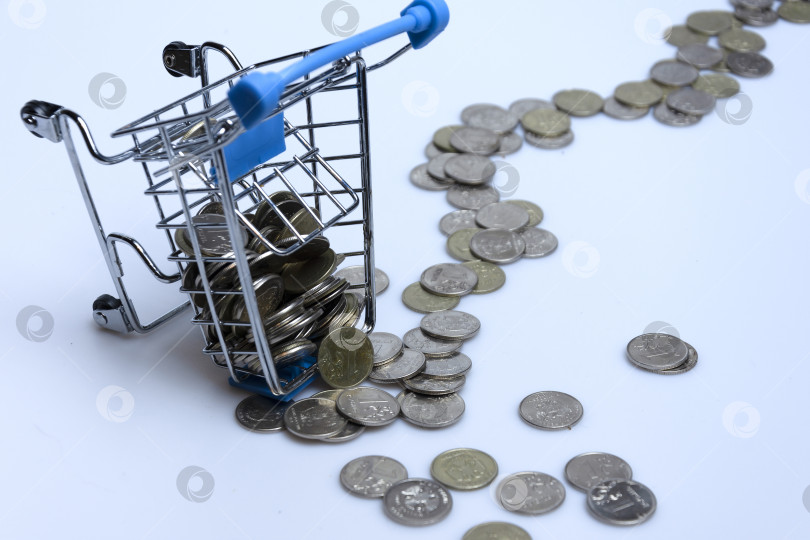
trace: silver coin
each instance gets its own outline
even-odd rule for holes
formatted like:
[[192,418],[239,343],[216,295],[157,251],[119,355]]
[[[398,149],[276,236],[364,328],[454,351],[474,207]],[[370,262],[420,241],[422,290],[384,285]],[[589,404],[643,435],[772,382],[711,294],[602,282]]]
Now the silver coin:
[[656,63],[650,70],[650,78],[663,85],[679,87],[689,85],[697,79],[698,75],[698,70],[694,67],[688,64],[678,61],[667,60]]
[[495,153],[500,146],[500,136],[495,132],[489,129],[468,126],[457,130],[450,136],[450,143],[452,147],[461,152],[476,154],[487,155]]
[[754,9],[741,6],[737,6],[734,11],[734,15],[737,19],[750,26],[761,27],[769,26],[775,23],[779,20],[779,16],[777,12],[771,9]]
[[525,230],[519,233],[525,244],[525,248],[523,256],[529,258],[534,258],[543,257],[553,252],[558,247],[558,240],[554,234],[542,228],[533,227]]
[[657,502],[654,493],[644,485],[631,480],[609,480],[593,487],[587,495],[587,506],[592,515],[604,522],[615,525],[637,525],[649,519],[656,510]]
[[480,322],[478,318],[470,314],[464,312],[452,310],[446,310],[425,315],[420,322],[420,327],[424,334],[435,338],[447,340],[466,340],[475,336],[480,329]]
[[508,511],[531,515],[540,515],[551,511],[559,507],[565,499],[565,487],[560,481],[550,475],[538,472],[520,472],[506,476],[496,488],[496,497],[501,506]]
[[422,372],[426,364],[426,357],[422,352],[411,349],[404,349],[400,355],[392,361],[383,365],[375,366],[372,372],[369,376],[369,380],[379,383],[393,383],[411,377],[415,376]]
[[465,410],[465,404],[462,398],[456,393],[437,396],[429,396],[415,393],[405,390],[397,396],[404,419],[420,427],[431,428],[440,428],[447,427],[459,421]]
[[311,439],[322,439],[336,435],[345,428],[347,422],[346,418],[339,414],[334,400],[323,398],[307,398],[293,403],[284,413],[284,424],[288,431],[300,437]]
[[468,356],[462,353],[454,353],[446,358],[432,358],[427,360],[422,374],[436,378],[452,378],[464,375],[469,372],[472,366],[472,361]]
[[421,285],[429,292],[442,296],[462,296],[471,293],[478,281],[477,274],[472,270],[460,264],[454,263],[441,263],[430,267],[423,272],[420,278]]
[[446,357],[458,351],[463,342],[458,340],[454,341],[444,340],[431,337],[424,334],[421,328],[414,328],[406,333],[403,337],[403,342],[407,348],[403,353],[409,349],[421,352],[428,358],[437,358]]
[[457,154],[451,153],[447,153],[445,154],[441,154],[429,160],[427,167],[427,172],[429,176],[439,183],[446,183],[450,188],[454,183],[453,179],[445,175],[445,166],[448,160],[454,157]]
[[344,488],[356,495],[367,498],[382,498],[390,487],[396,483],[408,477],[406,468],[398,461],[389,457],[372,455],[356,458],[345,465],[339,474],[340,481]]
[[518,133],[512,132],[502,135],[500,146],[495,155],[504,156],[517,152],[522,147],[523,139]]
[[464,385],[466,381],[466,377],[462,375],[452,378],[436,378],[420,374],[414,377],[406,379],[402,381],[403,386],[408,390],[425,395],[444,395],[454,393],[461,389]]
[[526,130],[524,134],[527,143],[542,149],[549,149],[551,150],[563,148],[571,144],[574,139],[574,132],[571,130],[568,131],[558,136],[541,136]]
[[761,10],[768,9],[772,7],[774,3],[774,0],[731,0],[731,3],[735,6],[744,7],[742,8]]
[[666,102],[663,102],[654,107],[653,114],[656,120],[668,126],[675,127],[685,127],[693,125],[697,123],[701,120],[702,116],[689,115],[678,112],[669,107]]
[[511,132],[516,128],[519,118],[512,113],[496,105],[484,104],[480,104],[467,107],[462,112],[462,120],[469,126],[487,129],[501,135]]
[[726,62],[730,70],[737,75],[750,78],[756,78],[763,77],[769,74],[773,71],[773,64],[769,59],[759,53],[751,52],[730,52],[726,58]]
[[633,338],[628,344],[626,349],[629,360],[637,366],[657,370],[673,369],[685,363],[688,358],[688,349],[685,343],[676,336],[660,333],[647,333]]
[[346,427],[337,434],[320,440],[323,442],[332,443],[339,443],[351,441],[359,437],[365,430],[365,426],[356,423],[349,421],[351,422],[347,422]]
[[574,397],[562,392],[552,391],[542,391],[531,394],[522,400],[519,407],[520,416],[529,424],[540,429],[551,430],[569,429],[579,421],[583,414],[583,408],[580,402]]
[[411,526],[424,526],[436,523],[444,519],[452,509],[452,498],[449,492],[438,483],[427,479],[412,478],[400,481],[391,486],[384,495],[384,512],[391,519],[400,524]]
[[522,255],[525,249],[525,242],[520,235],[514,232],[500,229],[487,229],[477,233],[470,239],[470,249],[473,254],[480,259],[490,262],[500,264],[507,264],[518,260]]
[[497,202],[500,198],[498,191],[491,186],[475,186],[453,185],[447,192],[447,201],[453,206],[460,209],[478,210],[483,206],[490,203]]
[[412,184],[420,188],[431,191],[442,191],[447,189],[453,184],[448,181],[439,181],[428,174],[428,164],[421,164],[414,168],[411,172],[409,177]]
[[395,398],[383,390],[373,387],[362,386],[344,390],[336,400],[338,411],[354,422],[366,426],[381,426],[389,424],[399,416],[400,408]]
[[283,430],[284,426],[283,418],[286,410],[291,404],[291,402],[282,402],[258,395],[252,395],[242,400],[236,407],[235,415],[238,422],[244,427],[252,431],[261,432],[271,432]]
[[699,69],[707,69],[717,64],[723,60],[724,54],[722,50],[700,43],[689,43],[678,48],[677,59]]
[[433,144],[431,141],[425,148],[425,155],[429,160],[439,155],[444,152]]
[[461,229],[473,228],[477,228],[475,218],[477,211],[475,210],[457,210],[447,214],[441,218],[439,225],[441,232],[448,236]]
[[371,332],[367,336],[373,347],[374,353],[373,365],[376,366],[382,365],[392,361],[402,353],[404,345],[401,339],[397,336],[393,334],[385,332]]
[[[365,267],[362,265],[355,265],[342,268],[333,274],[333,278],[344,279],[352,286],[365,285]],[[374,272],[375,278],[375,294],[378,295],[385,291],[388,287],[390,282],[388,275],[379,268],[375,268]],[[364,288],[350,290],[350,292],[364,293]]]
[[479,209],[476,215],[476,223],[481,227],[487,229],[500,229],[516,231],[527,226],[530,220],[529,212],[524,208],[509,202],[497,202],[486,205]]
[[509,111],[513,113],[518,119],[522,118],[527,112],[537,109],[549,109],[556,110],[556,106],[549,101],[535,98],[525,98],[513,102],[509,107]]
[[666,103],[668,107],[683,114],[699,116],[705,115],[713,111],[716,103],[716,98],[712,95],[706,92],[687,87],[688,88],[681,88],[670,93],[666,98]]
[[[234,249],[232,245],[229,231],[224,216],[216,214],[204,214],[192,217],[192,223],[197,236],[200,249],[203,255],[216,256],[223,256],[231,253]],[[240,224],[240,238],[236,241],[242,246],[246,246],[248,239],[247,233],[244,226]],[[184,238],[188,239],[188,230],[183,230]],[[188,242],[189,247],[192,244]]]
[[532,540],[530,535],[522,528],[514,524],[503,522],[486,522],[475,526],[468,530],[461,539],[464,540]]
[[587,452],[574,457],[565,465],[565,474],[568,481],[577,488],[588,493],[596,485],[608,480],[632,480],[632,470],[629,464],[622,459],[612,454],[601,452]]
[[641,118],[647,115],[649,111],[649,107],[635,107],[624,105],[612,96],[605,99],[603,106],[603,112],[607,115],[615,119],[624,120],[632,120]]
[[488,158],[484,156],[473,154],[457,154],[448,159],[445,165],[445,175],[460,184],[469,185],[480,185],[488,183],[492,178],[496,172],[495,164]]
[[698,353],[689,343],[684,342],[688,350],[688,357],[685,363],[675,368],[664,370],[653,370],[655,373],[663,375],[675,375],[687,372],[694,368],[698,362]]

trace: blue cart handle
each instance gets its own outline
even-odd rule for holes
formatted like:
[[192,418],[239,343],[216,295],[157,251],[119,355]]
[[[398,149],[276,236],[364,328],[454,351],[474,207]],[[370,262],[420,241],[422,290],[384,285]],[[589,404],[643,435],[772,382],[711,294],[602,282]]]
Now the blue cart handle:
[[262,122],[277,108],[281,94],[287,85],[322,67],[332,63],[354,52],[407,31],[412,46],[416,49],[422,48],[444,30],[449,20],[449,10],[444,0],[415,0],[402,11],[400,18],[358,34],[320,49],[297,62],[278,72],[262,73],[254,72],[242,78],[228,93],[228,99],[245,128],[249,130]]

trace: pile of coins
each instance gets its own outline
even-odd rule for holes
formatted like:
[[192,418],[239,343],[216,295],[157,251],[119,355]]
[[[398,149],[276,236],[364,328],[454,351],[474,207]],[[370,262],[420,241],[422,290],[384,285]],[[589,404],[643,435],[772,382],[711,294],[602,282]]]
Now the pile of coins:
[[[404,465],[393,458],[373,455],[357,458],[344,465],[339,475],[342,486],[352,494],[365,498],[382,498],[384,514],[397,523],[412,526],[424,526],[439,522],[450,513],[453,503],[449,490],[471,491],[489,486],[498,475],[498,465],[492,456],[477,449],[458,448],[443,452],[434,459],[430,467],[431,479],[410,478]],[[587,452],[573,458],[565,465],[565,478],[577,489],[587,494],[586,504],[591,515],[603,522],[615,525],[637,525],[647,520],[656,511],[656,498],[649,488],[633,480],[631,467],[618,456],[601,452]],[[534,516],[549,513],[563,504],[567,492],[562,482],[547,473],[524,471],[505,476],[494,491],[501,508],[511,512]],[[507,522],[489,522],[472,527],[462,538],[469,540],[489,538],[532,538],[525,530]]]
[[627,357],[634,366],[649,372],[664,375],[675,375],[688,372],[696,366],[698,361],[698,354],[694,347],[677,337],[669,334],[659,333],[647,333],[633,338],[626,347]]

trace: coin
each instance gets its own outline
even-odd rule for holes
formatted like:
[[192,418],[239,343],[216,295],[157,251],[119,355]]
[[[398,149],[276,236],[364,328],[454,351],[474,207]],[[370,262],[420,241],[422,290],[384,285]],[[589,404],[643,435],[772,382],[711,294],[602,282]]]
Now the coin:
[[425,148],[425,156],[430,159],[444,152],[432,143],[434,142],[430,142]]
[[421,328],[414,328],[406,333],[403,337],[403,341],[406,347],[410,349],[419,351],[429,358],[436,358],[449,356],[460,348],[463,342],[458,340],[454,341],[433,338],[424,334]]
[[677,55],[677,59],[695,67],[695,68],[702,69],[710,68],[723,60],[724,56],[723,52],[719,49],[703,44],[694,43],[682,46],[678,50]]
[[686,63],[675,60],[665,60],[657,63],[650,69],[650,76],[652,80],[665,85],[679,87],[689,85],[697,79],[698,75],[698,70],[694,67]]
[[454,152],[458,151],[450,145],[450,139],[453,133],[466,126],[458,125],[449,125],[441,128],[435,132],[432,141],[437,148],[443,152]]
[[282,276],[285,290],[292,294],[301,294],[312,288],[323,281],[332,274],[337,264],[336,253],[331,249],[327,249],[324,253],[306,261],[299,262],[286,265],[282,272]]
[[498,476],[498,463],[488,454],[479,450],[468,448],[458,448],[445,451],[440,454],[432,461],[430,471],[432,477],[443,485],[451,489],[467,491],[479,489],[487,486]]
[[411,349],[404,349],[401,354],[392,361],[375,367],[369,377],[370,380],[380,383],[392,383],[418,375],[424,368],[426,364],[426,357],[422,352]]
[[470,105],[462,111],[462,119],[468,126],[483,128],[490,130],[500,135],[508,133],[514,130],[518,122],[518,118],[512,113],[496,105],[486,104]]
[[353,494],[367,498],[382,498],[387,490],[394,484],[407,478],[407,470],[400,462],[390,457],[372,455],[357,458],[346,464],[341,470],[339,477],[343,487]]
[[511,199],[506,202],[523,207],[529,214],[530,219],[528,225],[529,227],[533,227],[539,224],[542,220],[544,216],[542,209],[536,204],[530,201],[515,199]]
[[329,390],[324,390],[316,393],[309,397],[316,398],[322,398],[329,399],[336,402],[338,397],[343,390],[344,389],[327,389]]
[[347,388],[358,385],[366,379],[371,372],[373,365],[373,346],[364,333],[359,329],[348,327],[332,330],[323,340],[319,348],[317,365],[322,378],[329,385],[334,388]]
[[471,370],[472,362],[468,356],[462,353],[454,353],[446,358],[433,358],[426,360],[425,366],[422,374],[428,376],[435,378],[452,378],[464,375]]
[[307,398],[298,401],[289,406],[284,414],[284,424],[288,431],[302,438],[315,439],[323,439],[338,434],[346,425],[348,421],[338,413],[335,401],[324,398]]
[[774,4],[774,0],[731,0],[732,5],[746,8],[751,9],[758,9],[758,10],[771,8]]
[[561,111],[549,109],[533,109],[521,117],[521,124],[525,130],[541,137],[558,137],[570,131],[571,124],[569,116]]
[[554,251],[558,245],[558,240],[554,234],[544,229],[532,227],[525,230],[519,233],[525,244],[525,249],[523,253],[523,257],[532,258],[543,257]]
[[626,348],[628,359],[637,366],[656,370],[674,369],[688,360],[688,350],[685,343],[676,336],[660,333],[646,333],[631,339]]
[[447,189],[454,184],[454,180],[446,175],[445,170],[445,164],[457,154],[447,153],[445,154],[441,154],[431,159],[427,165],[427,172],[430,177],[437,182],[447,184]]
[[489,129],[468,126],[457,130],[450,136],[450,145],[458,151],[467,153],[487,155],[495,153],[498,149],[500,145],[500,138],[497,133]]
[[428,174],[428,164],[421,164],[414,168],[411,172],[409,177],[411,182],[418,187],[430,191],[442,191],[447,189],[453,184],[451,183],[437,180]]
[[649,107],[638,107],[628,106],[618,101],[612,96],[606,99],[603,108],[603,112],[607,115],[615,119],[624,120],[633,120],[641,118],[647,115],[649,111]]
[[556,107],[566,113],[572,116],[585,117],[594,115],[601,111],[603,104],[602,98],[594,92],[588,90],[578,89],[569,89],[556,92],[552,98]]
[[579,421],[584,413],[581,403],[574,397],[562,392],[552,391],[542,391],[531,394],[522,400],[519,407],[520,416],[529,424],[540,429],[551,430],[569,429]]
[[544,149],[553,150],[563,148],[571,144],[574,139],[574,135],[573,131],[569,131],[559,136],[552,137],[548,136],[540,136],[528,131],[527,130],[524,134],[526,141],[533,146]]
[[715,108],[716,99],[713,95],[693,88],[688,87],[676,90],[667,96],[666,101],[666,105],[672,109],[683,114],[690,115],[701,116],[709,113]]
[[710,74],[701,74],[692,86],[693,88],[710,94],[718,98],[728,98],[738,93],[740,89],[740,84],[736,79],[722,74]]
[[672,375],[681,374],[689,371],[695,367],[698,362],[698,353],[689,343],[684,342],[688,350],[688,354],[687,361],[675,368],[664,370],[659,370],[654,372],[663,375]]
[[522,528],[514,524],[503,522],[487,522],[475,526],[468,530],[464,535],[462,540],[531,540],[531,536]]
[[565,498],[565,489],[562,483],[550,475],[538,472],[520,472],[508,476],[501,481],[496,490],[496,497],[501,506],[508,511],[532,515],[539,515],[552,511],[561,505]]
[[485,261],[473,260],[461,264],[475,271],[478,276],[478,282],[471,294],[486,294],[499,289],[505,284],[506,278],[505,272],[498,266]]
[[397,336],[393,334],[385,332],[372,332],[367,336],[373,347],[373,366],[377,366],[385,364],[393,360],[400,355],[404,347],[402,340]]
[[480,322],[478,318],[468,313],[452,310],[448,310],[425,315],[420,322],[420,327],[425,334],[431,337],[447,340],[466,340],[475,336],[480,329]]
[[688,15],[686,22],[687,26],[694,31],[711,36],[716,35],[732,27],[732,13],[724,11],[699,11]]
[[759,27],[769,26],[777,22],[779,18],[779,16],[777,12],[771,9],[751,9],[740,6],[736,6],[734,12],[734,16],[739,20],[748,25]]
[[455,308],[460,302],[460,297],[449,297],[436,295],[424,289],[421,283],[417,282],[406,287],[402,294],[402,301],[408,308],[421,313],[430,313]]
[[614,94],[615,99],[623,104],[631,107],[640,108],[649,107],[656,104],[662,100],[663,93],[659,86],[648,80],[643,81],[636,81],[623,83],[616,87]]
[[270,432],[282,430],[284,427],[283,419],[286,409],[290,406],[290,402],[284,402],[275,400],[259,395],[252,395],[242,400],[238,405],[235,412],[236,418],[242,426],[252,431],[261,432]]
[[667,42],[677,47],[679,47],[691,43],[707,43],[709,36],[695,32],[685,25],[676,25],[668,29],[665,33]]
[[441,263],[430,267],[423,272],[420,278],[421,285],[429,292],[442,296],[462,296],[470,293],[477,283],[478,279],[477,275],[474,271],[459,264],[453,263]]
[[779,16],[788,21],[796,23],[810,23],[810,4],[799,2],[790,2],[784,1],[779,7],[777,11]]
[[460,209],[465,209],[478,210],[483,206],[493,202],[497,202],[500,198],[499,192],[491,186],[475,186],[453,185],[447,190],[447,201],[453,206]]
[[593,487],[586,498],[589,511],[598,519],[607,523],[615,525],[637,525],[649,519],[656,510],[657,504],[655,496],[651,490],[642,484],[631,480],[609,480]]
[[756,78],[763,77],[769,74],[773,71],[773,65],[771,61],[764,56],[754,52],[733,52],[728,54],[726,61],[730,70],[737,75],[750,78]]
[[404,419],[420,427],[431,428],[440,428],[447,427],[459,421],[465,410],[465,404],[462,398],[456,393],[437,396],[429,396],[415,393],[405,390],[397,396]]
[[504,156],[518,151],[522,147],[523,139],[520,135],[514,132],[510,132],[501,136],[500,148],[494,153],[500,156]]
[[501,264],[507,264],[518,260],[522,255],[525,249],[525,242],[520,235],[515,232],[497,229],[487,229],[477,233],[470,239],[470,249],[472,254],[483,260],[494,263]]
[[653,115],[659,122],[672,127],[684,127],[693,125],[699,122],[702,117],[693,115],[687,115],[671,109],[665,102],[662,102],[653,109]]
[[400,481],[391,486],[384,495],[384,511],[389,518],[400,524],[411,526],[424,526],[436,523],[444,519],[452,509],[452,498],[447,490],[436,482],[426,479],[412,478]]
[[565,465],[565,474],[568,481],[578,489],[587,492],[597,485],[608,480],[632,480],[632,469],[624,460],[612,454],[601,452],[587,452],[574,457]]
[[306,357],[314,354],[317,350],[317,345],[309,340],[304,338],[300,338],[284,343],[283,345],[277,346],[271,349],[271,354],[274,364],[279,367],[293,364]]
[[446,395],[457,392],[464,386],[466,379],[463,375],[451,378],[436,378],[420,374],[418,375],[402,380],[402,384],[406,389],[420,394],[434,396]]
[[360,436],[365,430],[365,426],[349,421],[344,428],[337,434],[320,440],[323,442],[332,443],[336,443],[347,442]]
[[476,228],[475,215],[476,217],[477,210],[457,210],[452,212],[451,212],[442,217],[439,223],[439,227],[442,233],[449,236],[459,230],[467,228]]
[[764,49],[766,45],[764,38],[757,33],[741,29],[734,28],[721,33],[718,37],[718,43],[727,50],[737,52],[758,52]]
[[447,239],[446,247],[449,254],[454,258],[461,261],[474,261],[478,259],[470,250],[470,241],[475,234],[483,229],[476,228],[462,229],[455,232]]
[[515,231],[522,229],[528,225],[530,218],[528,211],[522,207],[508,202],[496,202],[481,207],[478,211],[475,219],[477,224],[486,229],[501,229]]
[[381,426],[389,424],[399,416],[400,408],[395,398],[381,389],[365,386],[343,390],[336,401],[338,411],[354,422],[366,426]]
[[495,164],[488,158],[484,156],[473,154],[457,154],[452,156],[446,161],[444,169],[445,175],[458,183],[466,185],[480,185],[488,183],[492,178],[496,172]]
[[[365,265],[355,265],[342,268],[333,274],[334,278],[345,279],[352,286],[360,285],[365,286]],[[375,295],[379,295],[387,289],[390,283],[388,275],[382,269],[374,268],[375,282]],[[363,288],[355,289],[349,292],[359,293],[361,296],[365,293]]]
[[537,109],[548,109],[552,110],[556,109],[554,104],[545,100],[534,98],[525,98],[513,102],[509,107],[509,111],[513,113],[519,120],[529,111]]

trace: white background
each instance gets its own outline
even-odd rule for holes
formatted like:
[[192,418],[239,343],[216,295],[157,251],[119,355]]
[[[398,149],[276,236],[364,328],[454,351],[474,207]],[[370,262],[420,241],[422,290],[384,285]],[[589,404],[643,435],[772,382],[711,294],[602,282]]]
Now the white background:
[[[475,362],[462,393],[468,409],[460,424],[433,432],[399,421],[341,446],[307,443],[286,434],[252,434],[235,423],[234,407],[246,395],[226,385],[226,374],[201,354],[202,338],[184,316],[151,335],[121,337],[96,328],[89,309],[96,295],[113,291],[63,147],[28,135],[17,111],[30,98],[53,101],[83,114],[107,153],[123,149],[107,136],[113,129],[193,90],[199,81],[169,78],[160,64],[161,48],[171,41],[221,41],[248,63],[336,40],[320,22],[325,2],[119,2],[43,0],[47,13],[39,21],[29,6],[0,13],[3,87],[0,157],[4,166],[2,298],[1,384],[0,535],[4,538],[320,538],[324,537],[459,538],[471,525],[490,520],[511,521],[538,538],[710,538],[808,538],[810,516],[802,497],[810,483],[807,348],[810,203],[807,100],[810,27],[783,22],[761,30],[776,71],[766,79],[741,81],[752,108],[748,121],[734,126],[712,113],[691,129],[666,128],[650,116],[628,124],[602,116],[573,120],[576,142],[561,152],[526,148],[506,159],[521,175],[515,197],[538,202],[547,213],[543,224],[561,239],[554,255],[507,266],[508,284],[495,294],[463,298],[460,308],[482,318],[481,334],[462,348]],[[430,264],[449,261],[437,220],[452,209],[441,194],[420,191],[408,182],[409,169],[425,160],[422,150],[436,128],[456,122],[463,106],[482,101],[506,105],[521,97],[549,98],[558,89],[581,86],[608,96],[620,82],[644,79],[651,64],[676,52],[653,36],[668,19],[679,25],[695,9],[727,9],[724,1],[624,0],[617,2],[456,2],[447,31],[433,43],[370,75],[372,152],[378,266],[391,276],[391,288],[379,297],[378,329],[403,334],[421,318],[401,305],[399,295]],[[380,502],[355,498],[341,490],[337,476],[344,463],[363,454],[383,454],[399,459],[414,477],[428,476],[430,462],[440,451],[461,446],[480,448],[496,458],[502,475],[532,469],[563,478],[563,465],[577,453],[601,449],[622,456],[658,497],[658,512],[648,523],[628,530],[601,524],[587,514],[583,494],[569,486],[565,504],[547,516],[523,517],[498,508],[491,488],[454,495],[454,509],[444,522],[420,531],[396,525],[383,515]],[[87,168],[108,230],[130,233],[166,252],[138,167],[131,164]],[[624,345],[653,321],[669,322],[701,354],[698,368],[683,377],[660,377],[635,369],[624,358]],[[543,432],[525,425],[516,414],[519,401],[528,393],[548,389],[566,391],[583,401],[585,416],[570,432]],[[180,298],[174,287],[156,283],[131,258],[125,267],[139,307],[156,309]],[[89,81],[103,71],[126,82],[126,100],[114,111],[96,106],[88,94]],[[200,504],[182,498],[175,483],[180,471],[194,464],[216,480],[212,497]],[[40,306],[54,317],[53,333],[43,342],[28,341],[17,329],[17,314],[30,305]],[[396,17],[404,3],[352,0],[364,29]]]

